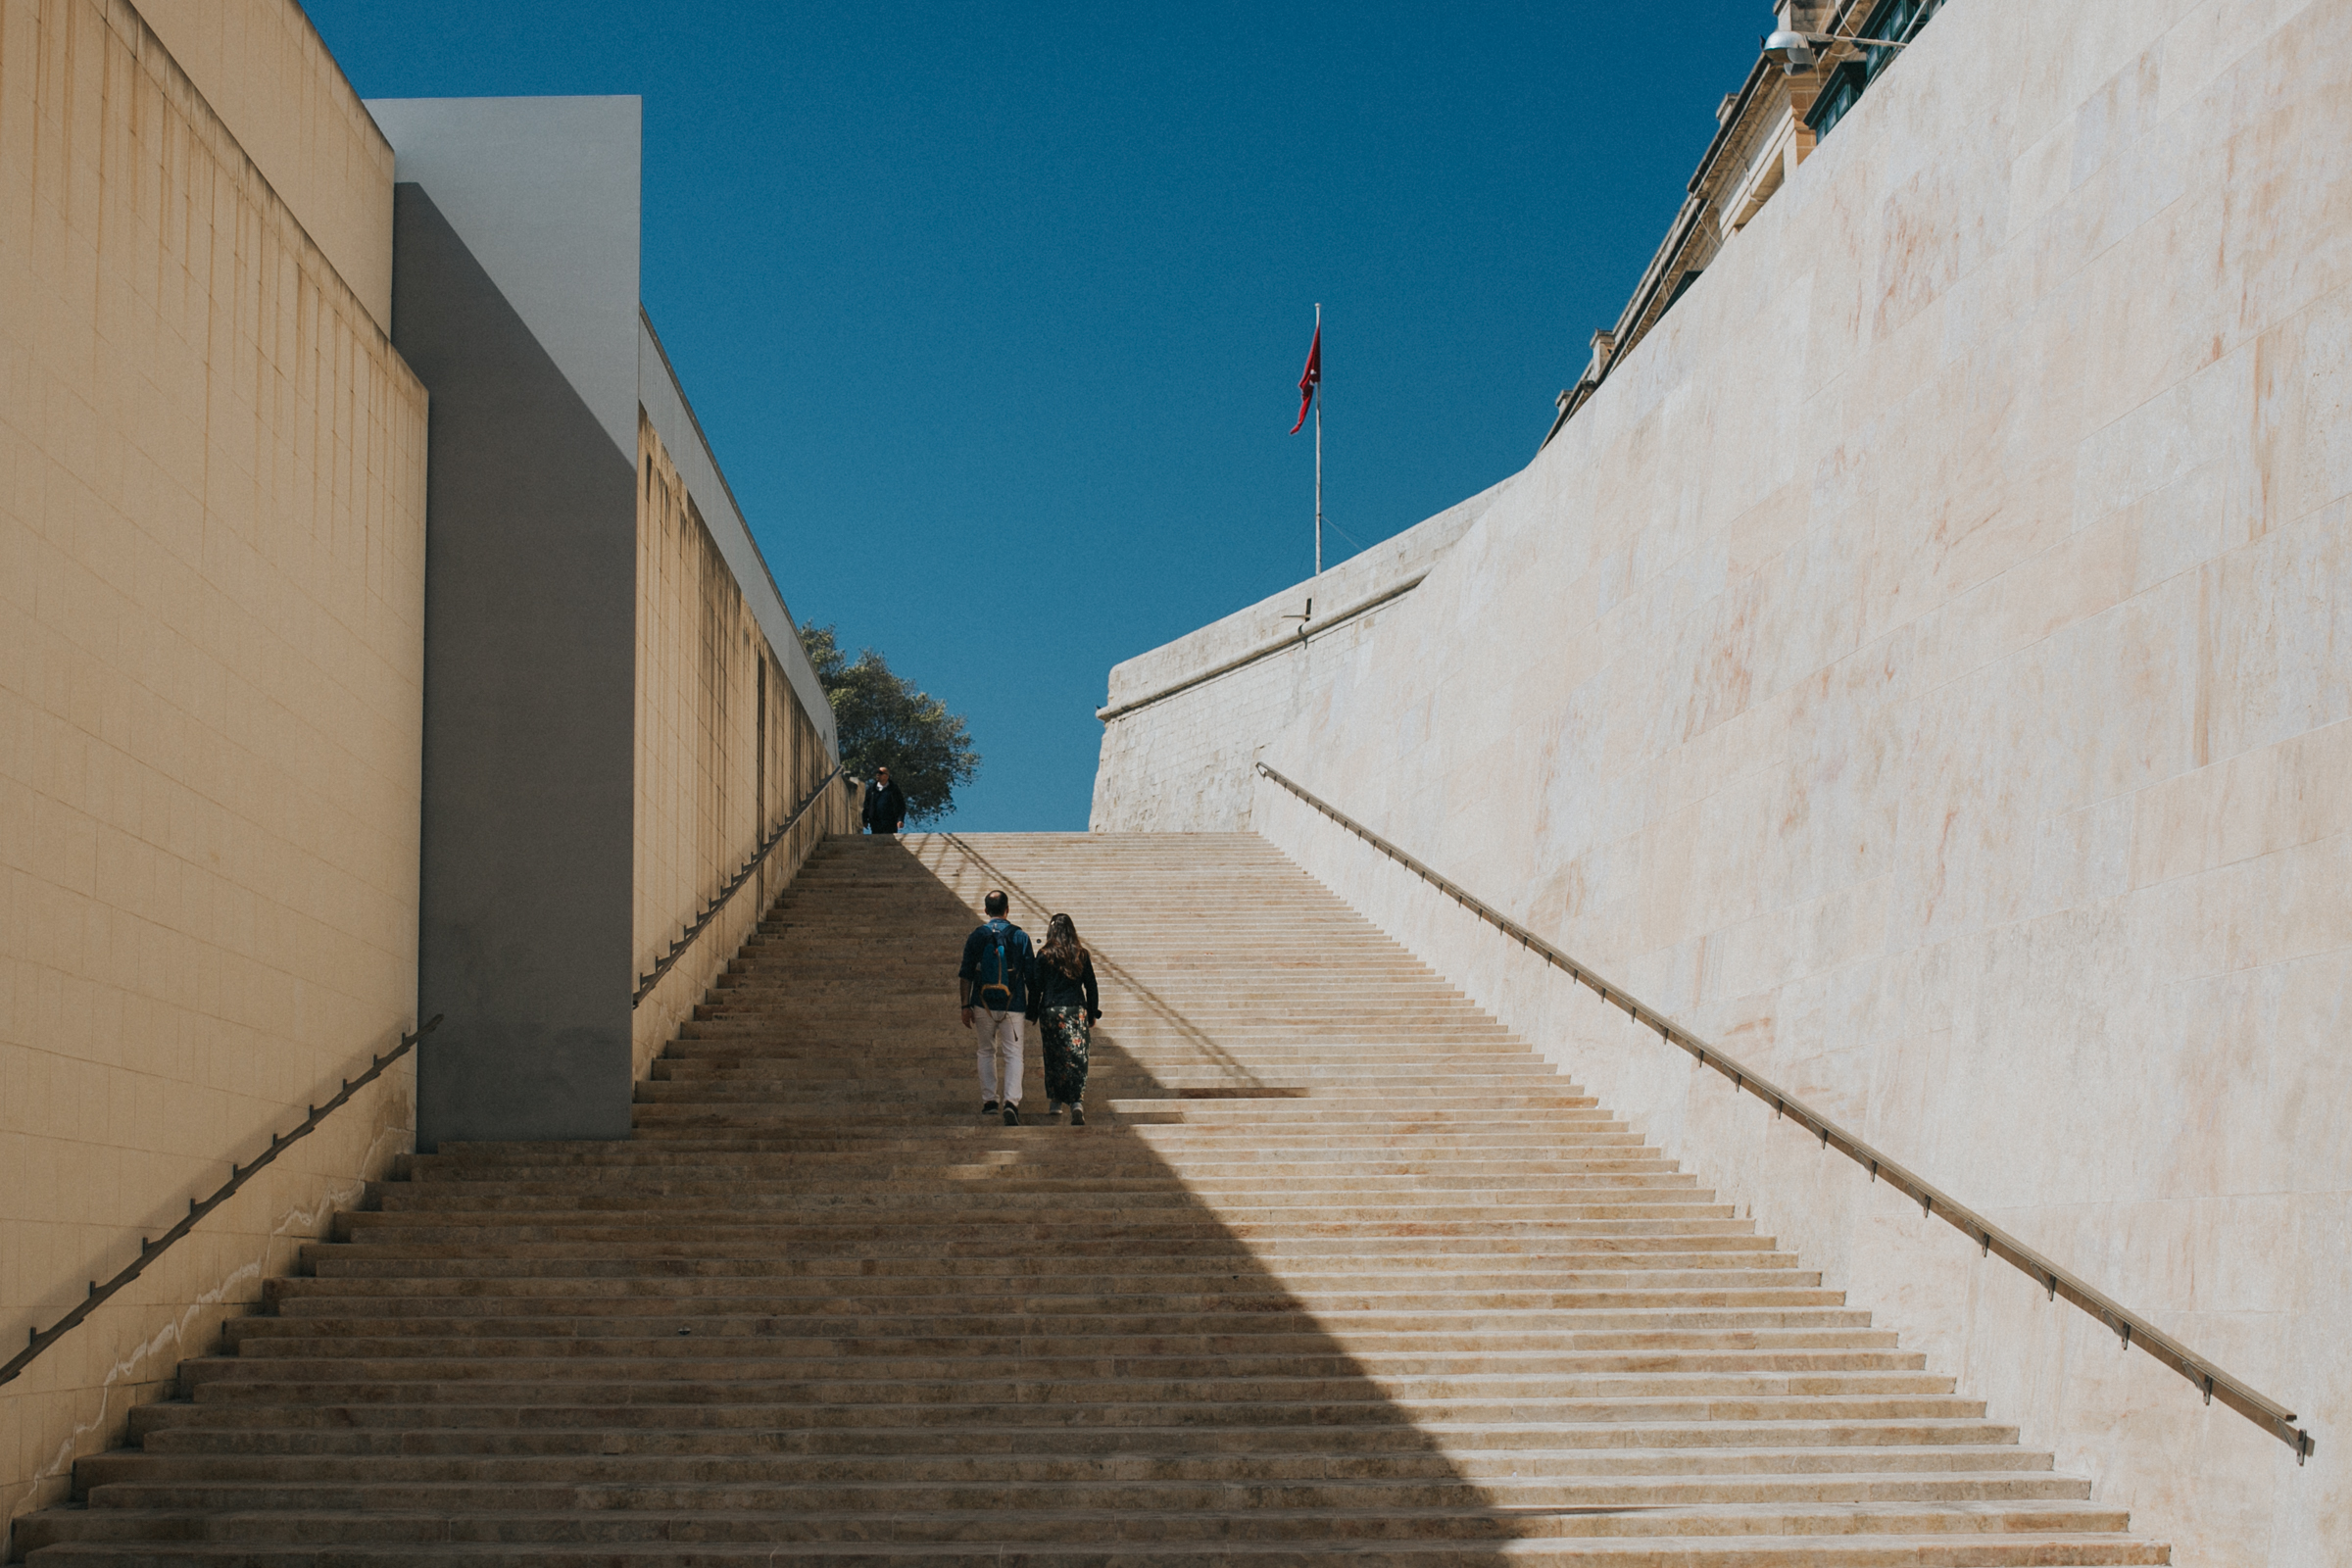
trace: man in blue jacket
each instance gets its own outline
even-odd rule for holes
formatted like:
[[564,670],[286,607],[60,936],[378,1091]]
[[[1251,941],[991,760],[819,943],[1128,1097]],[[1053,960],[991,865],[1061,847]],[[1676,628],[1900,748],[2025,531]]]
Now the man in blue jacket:
[[1034,959],[1030,938],[1007,918],[1008,899],[1002,890],[992,890],[985,896],[984,906],[988,919],[967,937],[958,973],[960,1020],[974,1029],[978,1043],[977,1063],[984,1099],[982,1114],[1001,1110],[1005,1126],[1019,1126],[1018,1102],[1021,1093],[1024,1014]]

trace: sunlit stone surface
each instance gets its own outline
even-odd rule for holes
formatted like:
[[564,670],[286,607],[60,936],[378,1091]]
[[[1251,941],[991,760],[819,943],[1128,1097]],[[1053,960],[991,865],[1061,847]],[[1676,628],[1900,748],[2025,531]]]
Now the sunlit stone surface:
[[[1889,1321],[2190,1562],[2292,1565],[2352,1551],[2340,1413],[2352,1405],[2352,1102],[2342,1073],[2352,968],[2352,7],[2319,5],[1949,6],[1551,444],[1376,622],[1227,678],[1281,688],[1270,704],[1214,680],[1111,721],[1096,797],[1097,827],[1257,827],[1282,845]],[[1246,769],[1256,754],[1733,1051],[2304,1415],[2322,1444],[2311,1465],[1969,1246],[1642,1037],[1631,1035]],[[1215,661],[1179,643],[1146,656],[1174,679]]]

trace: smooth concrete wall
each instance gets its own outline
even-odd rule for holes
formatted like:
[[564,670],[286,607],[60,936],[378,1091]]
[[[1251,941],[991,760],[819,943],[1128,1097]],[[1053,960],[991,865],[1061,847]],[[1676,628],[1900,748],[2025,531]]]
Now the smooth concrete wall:
[[624,466],[636,461],[640,368],[640,263],[642,105],[634,96],[368,100],[367,107],[396,148],[397,180],[420,186],[538,344],[591,410]]
[[831,768],[833,718],[787,610],[638,298],[641,110],[635,97],[371,100],[397,154],[400,178],[396,337],[434,394],[421,995],[427,1011],[457,1008],[421,1065],[419,1139],[625,1137],[634,1080],[669,1039],[830,817],[812,813],[651,993],[631,1004],[636,986],[801,797],[783,792]]
[[296,0],[140,0],[135,10],[382,330],[390,329],[394,152]]
[[[130,6],[99,0],[40,0],[0,7],[0,1359],[14,1353],[228,1176],[392,1042],[414,1012],[424,553],[425,393],[387,342],[345,235],[329,251]],[[413,1079],[404,1065],[355,1100],[0,1392],[0,1511],[62,1501],[74,1458],[121,1442],[126,1406],[160,1395],[182,1356],[214,1350],[220,1329],[411,1141]],[[324,143],[351,128],[328,114]]]
[[[1267,760],[2299,1412],[2320,1443],[2304,1468],[2283,1446],[1881,1187],[1590,1001],[1266,784],[1256,786],[1251,822],[1471,992],[2040,1445],[2190,1564],[2281,1568],[2352,1559],[2352,1093],[2342,1066],[2352,973],[2352,6],[2330,3],[1950,4],[1541,457],[1267,748]],[[1129,773],[1098,787],[1130,801],[1198,784]]]
[[[822,731],[802,701],[740,580],[649,413],[641,425],[638,541],[633,918],[633,975],[647,975],[759,848],[811,795],[835,763],[828,707]],[[641,1078],[816,844],[828,832],[856,830],[839,783],[828,787],[659,983],[636,1003],[633,1017],[633,1073]]]
[[1250,826],[1251,763],[1259,750],[1295,724],[1405,600],[1438,560],[1514,482],[1508,479],[1303,582],[1164,646],[1123,662],[1110,671],[1100,762],[1090,826],[1095,831],[1236,831]]
[[417,1141],[626,1137],[632,1076],[630,980],[637,525],[633,465],[612,450],[596,416],[420,187],[403,182],[396,191],[395,343],[431,393],[418,1007],[447,1021],[419,1051]]

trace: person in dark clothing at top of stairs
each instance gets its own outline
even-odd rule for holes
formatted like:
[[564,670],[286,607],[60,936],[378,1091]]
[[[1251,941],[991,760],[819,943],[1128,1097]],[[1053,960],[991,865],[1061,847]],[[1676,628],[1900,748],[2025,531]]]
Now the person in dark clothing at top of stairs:
[[869,832],[878,836],[896,835],[902,830],[906,808],[904,792],[891,779],[890,768],[880,765],[862,806],[863,821]]
[[1066,1104],[1073,1127],[1085,1125],[1084,1101],[1091,1024],[1102,1016],[1099,989],[1090,954],[1080,940],[1068,913],[1052,914],[1046,942],[1039,955],[1028,998],[1027,1020],[1039,1026],[1041,1052],[1049,1096],[1049,1117]]
[[982,1115],[1001,1108],[1005,1126],[1019,1125],[1018,1102],[1021,1094],[1024,1014],[1036,960],[1028,935],[1007,919],[1008,898],[1002,890],[991,890],[983,899],[987,920],[967,936],[958,972],[960,1017],[977,1035],[977,1063],[984,1100]]

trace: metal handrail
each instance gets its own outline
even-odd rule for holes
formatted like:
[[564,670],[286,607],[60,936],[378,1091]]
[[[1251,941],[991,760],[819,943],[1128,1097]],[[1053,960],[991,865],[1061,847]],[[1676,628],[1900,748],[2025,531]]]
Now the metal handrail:
[[1255,770],[1402,865],[1610,1004],[1734,1082],[1735,1086],[1774,1104],[1777,1118],[1786,1115],[1868,1169],[1874,1182],[1885,1179],[1922,1204],[1923,1214],[1938,1216],[1978,1244],[1987,1258],[1996,1252],[2046,1290],[2053,1301],[2061,1295],[2119,1334],[2127,1350],[2135,1344],[2199,1386],[2209,1405],[2219,1394],[2223,1402],[2294,1448],[2300,1466],[2317,1447],[2310,1431],[2296,1426],[2296,1414],[2166,1335],[2153,1324],[2055,1263],[1710,1044],[1698,1038],[1260,760]]
[[311,1105],[306,1120],[286,1135],[272,1134],[270,1148],[247,1165],[232,1164],[230,1179],[205,1200],[191,1199],[188,1214],[156,1239],[143,1238],[138,1257],[102,1286],[90,1281],[86,1298],[47,1330],[30,1330],[28,1347],[0,1367],[0,1385],[16,1378],[36,1358],[61,1340],[113,1296],[135,1280],[153,1261],[191,1232],[198,1222],[233,1196],[248,1180],[316,1128],[360,1090],[368,1086],[442,1023],[438,1013],[412,1033],[404,1033],[391,1053],[371,1056],[371,1067],[358,1079],[343,1079],[340,1091],[323,1105]]
[[1387,604],[1419,587],[1428,574],[1425,569],[1317,622],[1310,616],[1296,617],[1301,622],[1296,630],[1195,674],[1182,677],[1138,699],[1097,710],[1098,720],[1106,723],[1275,655],[1302,646],[1309,640]]
[[735,893],[742,887],[831,783],[843,774],[845,764],[837,763],[768,837],[685,930],[649,973],[642,976],[631,998],[632,1010],[658,986],[697,938],[710,925]]

